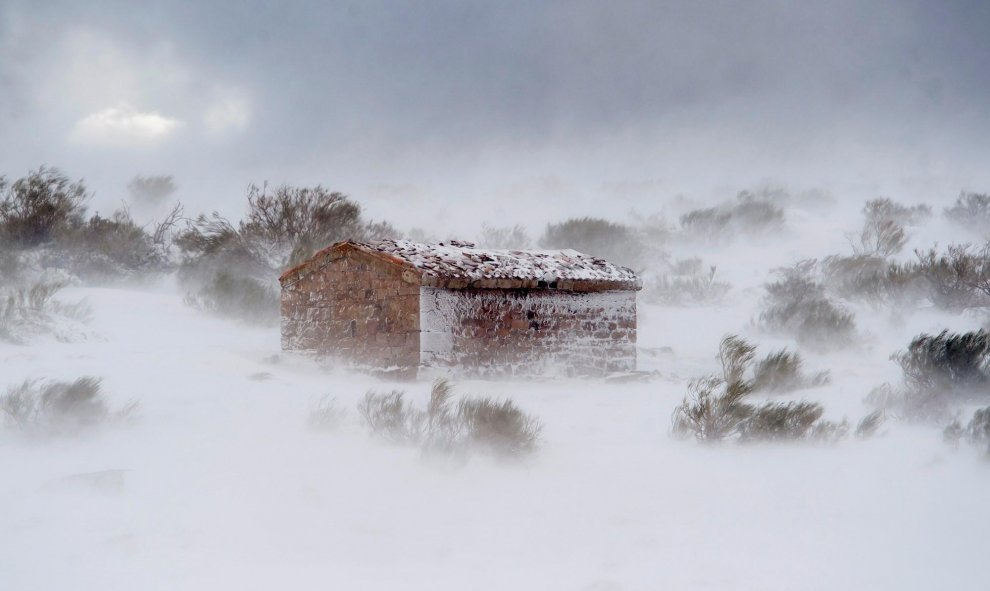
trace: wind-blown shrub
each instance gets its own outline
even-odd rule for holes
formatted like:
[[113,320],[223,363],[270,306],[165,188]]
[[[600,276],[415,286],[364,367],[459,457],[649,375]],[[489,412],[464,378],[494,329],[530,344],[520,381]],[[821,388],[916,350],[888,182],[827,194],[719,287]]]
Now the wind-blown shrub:
[[335,398],[327,396],[322,398],[313,408],[310,413],[308,423],[311,429],[325,431],[332,431],[338,429],[343,423],[347,415],[347,410],[338,406]]
[[93,377],[83,377],[71,382],[39,382],[30,380],[9,388],[0,399],[0,412],[7,427],[32,435],[50,435],[75,434],[100,427],[112,422],[133,417],[138,405],[135,401],[117,410],[112,410],[101,391],[101,380]]
[[930,217],[933,213],[930,207],[923,204],[908,206],[895,202],[888,198],[880,198],[867,201],[863,208],[863,212],[867,220],[890,221],[902,226],[909,225],[916,225]]
[[759,234],[780,229],[785,225],[784,211],[770,200],[755,194],[743,191],[739,194],[735,202],[727,202],[715,207],[693,210],[681,216],[679,221],[683,232],[692,238],[708,242],[730,239],[737,234]]
[[44,334],[53,334],[60,340],[72,340],[68,335],[62,333],[62,326],[65,322],[84,323],[89,320],[91,312],[89,306],[83,302],[68,304],[56,300],[55,295],[65,287],[66,283],[41,281],[28,286],[4,290],[0,288],[0,340],[21,344],[32,337]]
[[877,409],[866,415],[858,424],[854,432],[855,437],[859,439],[867,439],[875,435],[885,420],[885,414],[883,409]]
[[424,454],[463,457],[476,450],[500,457],[517,457],[537,451],[542,427],[538,420],[524,413],[509,400],[496,401],[490,398],[462,399],[454,405],[452,386],[445,380],[437,380],[432,387],[430,400],[425,410],[418,409],[405,401],[403,391],[393,391],[383,394],[368,392],[358,407],[358,412],[372,435],[393,443],[418,446]]
[[894,399],[911,418],[937,418],[942,417],[950,404],[990,394],[990,333],[981,330],[962,334],[944,331],[937,335],[923,334],[913,339],[906,351],[896,354],[892,357],[901,367],[904,379],[904,390],[902,399]]
[[731,335],[722,340],[718,353],[723,373],[695,380],[689,386],[690,394],[675,408],[672,419],[672,433],[678,437],[692,437],[701,442],[713,443],[729,439],[744,441],[776,441],[812,438],[823,440],[840,438],[844,433],[839,425],[821,420],[824,409],[818,403],[798,402],[752,404],[747,399],[754,391],[754,378],[747,377],[750,372],[756,348],[741,338]]
[[907,241],[907,237],[904,227],[895,221],[887,219],[871,219],[867,218],[858,238],[858,243],[853,241],[853,249],[856,254],[862,256],[878,257],[885,258],[898,253],[902,250]]
[[634,228],[621,224],[598,218],[573,218],[560,223],[548,225],[539,241],[539,247],[549,249],[572,249],[636,269],[641,268],[649,257],[648,248]]
[[829,375],[827,371],[819,372],[809,376],[803,372],[803,360],[799,353],[783,349],[769,354],[755,364],[753,374],[753,390],[774,393],[785,393],[808,388],[823,386],[829,384]]
[[[397,235],[389,224],[367,222],[362,219],[360,206],[341,193],[331,192],[321,187],[303,188],[284,185],[272,190],[251,186],[247,192],[248,212],[246,218],[236,225],[216,212],[209,216],[201,215],[187,224],[187,228],[173,240],[182,254],[179,275],[180,281],[189,288],[200,291],[189,300],[216,300],[215,304],[201,306],[208,310],[250,310],[255,303],[278,301],[266,295],[266,290],[275,288],[275,281],[282,271],[311,256],[317,249],[343,239],[369,240]],[[234,284],[250,292],[242,297],[226,288]],[[236,299],[232,302],[222,302],[218,299],[229,295]],[[273,306],[270,313],[277,314],[277,306]]]
[[962,192],[953,205],[944,211],[946,218],[966,228],[985,235],[990,231],[990,194],[983,194],[971,192]]
[[73,182],[58,169],[43,167],[8,185],[4,179],[0,179],[0,241],[17,248],[35,247],[51,241],[57,233],[67,230],[82,223],[86,202],[90,196],[81,181]]
[[811,278],[810,273],[813,261],[806,261],[793,267],[778,270],[780,279],[765,286],[764,308],[760,316],[760,324],[765,330],[792,335],[802,345],[821,350],[833,349],[850,343],[854,340],[856,330],[854,316],[827,297],[823,286]]
[[482,231],[478,241],[478,245],[483,248],[500,249],[514,249],[523,250],[531,248],[532,242],[527,232],[522,226],[518,225],[511,227],[494,227],[486,224],[482,226]]
[[984,307],[990,305],[990,242],[981,249],[975,250],[968,245],[949,245],[944,253],[940,253],[934,248],[924,251],[915,251],[918,259],[914,266],[915,272],[928,282],[930,299],[937,307],[952,311],[958,311],[973,307]]
[[781,441],[805,439],[810,435],[815,425],[821,418],[824,413],[824,407],[818,403],[806,402],[768,402],[756,407],[746,420],[741,423],[740,436],[741,441]]
[[716,279],[717,268],[713,265],[705,271],[700,257],[678,261],[671,267],[670,272],[661,275],[647,284],[644,290],[644,297],[650,302],[676,306],[691,305],[712,305],[722,301],[731,288],[730,284]]
[[223,317],[243,320],[257,324],[273,324],[278,322],[280,294],[270,285],[248,277],[238,277],[222,270],[194,293],[187,293],[185,300],[187,304],[199,310]]
[[897,263],[880,256],[870,255],[838,256],[834,255],[824,259],[821,266],[824,285],[830,293],[843,298],[863,300],[875,305],[896,305],[901,306],[915,303],[927,296],[929,288],[926,280],[914,265]]

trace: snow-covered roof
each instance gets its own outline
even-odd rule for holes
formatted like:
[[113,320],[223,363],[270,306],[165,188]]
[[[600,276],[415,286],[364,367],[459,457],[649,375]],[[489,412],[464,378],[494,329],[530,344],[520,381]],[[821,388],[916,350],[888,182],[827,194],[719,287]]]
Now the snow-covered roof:
[[370,243],[350,241],[340,242],[320,251],[308,261],[284,274],[279,280],[284,284],[322,266],[319,262],[326,260],[331,253],[347,248],[353,248],[384,259],[414,271],[421,285],[448,288],[533,289],[546,288],[576,291],[639,290],[642,282],[632,270],[574,250],[534,250],[480,249],[470,243],[455,241],[436,244],[419,243],[405,240],[382,240]]

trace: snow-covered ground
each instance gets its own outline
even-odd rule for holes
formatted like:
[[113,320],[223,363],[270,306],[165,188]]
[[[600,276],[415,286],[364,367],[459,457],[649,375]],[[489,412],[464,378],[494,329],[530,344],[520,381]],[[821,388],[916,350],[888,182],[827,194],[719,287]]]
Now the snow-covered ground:
[[[201,314],[184,305],[179,291],[165,284],[156,289],[73,288],[62,299],[87,299],[94,309],[88,341],[0,345],[0,388],[30,378],[69,380],[86,375],[102,377],[105,393],[115,405],[140,401],[140,421],[80,438],[28,441],[7,433],[0,442],[0,590],[78,589],[121,590],[422,589],[426,590],[887,589],[985,589],[990,465],[973,450],[946,447],[937,428],[887,422],[873,440],[848,439],[836,445],[728,445],[707,447],[669,437],[670,418],[690,379],[715,370],[717,341],[728,332],[745,333],[767,351],[785,344],[749,328],[769,265],[757,245],[740,245],[714,261],[735,288],[724,306],[686,309],[640,305],[641,365],[664,376],[648,383],[613,384],[584,380],[528,382],[457,382],[458,393],[508,396],[545,423],[543,449],[522,463],[503,464],[480,456],[459,469],[426,461],[415,450],[381,444],[362,431],[353,407],[368,389],[404,388],[420,402],[428,395],[429,383],[389,384],[280,353],[277,328],[252,328]],[[831,385],[788,396],[821,401],[829,418],[857,420],[870,410],[861,402],[871,387],[899,376],[889,356],[921,331],[972,326],[968,319],[920,311],[906,318],[864,309],[856,315],[865,344],[829,355],[807,355],[808,370],[831,370]],[[816,219],[795,220],[795,249],[781,251],[779,265],[807,255],[842,249],[835,231]],[[329,434],[308,429],[307,416],[318,399],[330,395],[351,412],[343,428]],[[71,477],[106,471],[108,485]]]

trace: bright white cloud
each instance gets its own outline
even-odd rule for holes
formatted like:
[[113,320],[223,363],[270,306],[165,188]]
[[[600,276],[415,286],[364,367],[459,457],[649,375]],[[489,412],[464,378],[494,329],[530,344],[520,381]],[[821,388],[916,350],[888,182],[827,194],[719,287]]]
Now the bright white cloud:
[[126,103],[104,109],[85,116],[74,125],[69,137],[74,142],[92,145],[127,146],[138,146],[155,144],[167,138],[183,125],[182,121],[161,115],[157,112],[141,112]]

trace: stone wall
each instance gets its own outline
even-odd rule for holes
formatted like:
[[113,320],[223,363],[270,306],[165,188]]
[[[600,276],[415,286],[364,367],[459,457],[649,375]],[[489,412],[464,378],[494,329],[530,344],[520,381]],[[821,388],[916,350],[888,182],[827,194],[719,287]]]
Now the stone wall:
[[328,251],[313,271],[283,285],[281,300],[281,337],[283,349],[307,351],[325,355],[341,356],[359,364],[381,368],[410,368],[419,365],[419,309],[420,291],[418,276],[407,274],[401,267],[354,249]]
[[423,365],[453,368],[470,375],[497,377],[507,375],[599,375],[612,372],[634,370],[636,365],[636,291],[615,291],[580,293],[551,290],[500,290],[478,289],[453,290],[423,287],[420,296],[421,357]]

